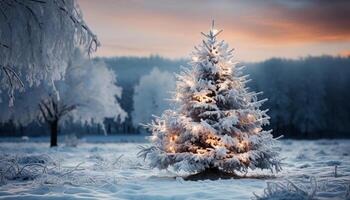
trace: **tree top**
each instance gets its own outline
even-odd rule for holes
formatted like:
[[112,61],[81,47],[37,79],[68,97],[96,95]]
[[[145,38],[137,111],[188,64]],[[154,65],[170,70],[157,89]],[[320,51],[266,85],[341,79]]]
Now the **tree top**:
[[209,33],[206,34],[206,33],[201,32],[202,35],[209,39],[213,39],[217,37],[215,36],[217,36],[224,30],[220,29],[222,30],[215,29],[215,22],[216,21],[212,20],[212,24],[210,30],[209,29]]

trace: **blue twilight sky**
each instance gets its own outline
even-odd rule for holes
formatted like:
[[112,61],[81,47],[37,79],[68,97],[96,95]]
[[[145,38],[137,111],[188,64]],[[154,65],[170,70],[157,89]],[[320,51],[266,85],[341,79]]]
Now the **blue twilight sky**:
[[225,29],[220,38],[228,42],[230,46],[236,48],[236,60],[251,61],[258,61],[273,57],[297,58],[301,56],[326,54],[335,55],[350,55],[350,1],[296,0],[297,1],[279,0],[254,1],[214,0],[93,0],[78,0],[86,21],[91,28],[98,36],[102,44],[97,53],[98,56],[147,56],[151,54],[157,54],[172,58],[186,57],[192,51],[193,47],[201,42],[200,31],[206,31],[210,28],[211,19],[215,19],[218,29]]

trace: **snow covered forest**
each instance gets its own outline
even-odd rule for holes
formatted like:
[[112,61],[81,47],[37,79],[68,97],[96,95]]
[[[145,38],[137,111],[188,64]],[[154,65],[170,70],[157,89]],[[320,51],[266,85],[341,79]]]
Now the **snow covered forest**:
[[[347,131],[350,129],[350,107],[347,101],[349,97],[348,89],[350,84],[350,58],[323,56],[320,57],[308,57],[292,60],[275,58],[256,63],[241,63],[246,66],[245,71],[254,81],[248,84],[254,91],[264,91],[263,96],[269,99],[265,106],[270,109],[271,121],[270,128],[274,129],[276,134],[281,134],[288,138],[306,139],[325,138],[349,138]],[[119,100],[121,107],[128,114],[123,123],[107,117],[104,122],[108,134],[123,134],[128,133],[133,134],[146,131],[137,124],[150,122],[152,118],[151,113],[157,115],[170,106],[166,98],[175,82],[172,77],[174,73],[179,71],[181,65],[186,66],[188,61],[186,59],[180,60],[172,60],[156,56],[140,58],[128,57],[104,58],[97,58],[96,60],[105,62],[107,67],[117,73],[117,84],[123,89]],[[15,127],[12,123],[2,123],[0,128],[2,135],[13,136],[18,136],[30,134],[43,135],[47,132],[45,127],[38,126],[35,122],[26,126]],[[91,133],[96,134],[103,134],[102,127],[97,124],[90,127],[85,127],[72,123],[62,128],[63,133],[75,132],[78,136]],[[146,98],[140,93],[135,91],[140,90],[140,85],[145,93],[153,91],[153,95],[157,95],[161,98]],[[158,77],[170,81],[163,85]],[[138,108],[146,103],[152,106]],[[142,83],[147,79],[147,83]]]
[[[265,106],[270,109],[271,121],[271,128],[289,138],[303,138],[307,139],[324,138],[342,138],[349,137],[348,132],[350,125],[350,108],[347,102],[349,95],[348,91],[350,84],[350,67],[350,58],[322,56],[320,57],[307,57],[293,60],[275,58],[256,63],[241,63],[246,66],[245,71],[253,81],[248,85],[255,91],[264,91],[263,96],[269,99]],[[124,91],[121,103],[128,112],[133,110],[133,105],[130,99],[133,93],[133,89],[139,82],[140,77],[145,76],[155,67],[163,71],[174,72],[178,72],[180,65],[186,66],[187,60],[171,60],[155,56],[147,58],[110,58],[106,59],[107,65],[112,69],[117,71],[120,75],[119,83],[123,87]],[[134,74],[134,79],[125,78],[129,74]],[[158,89],[163,90],[162,85]]]

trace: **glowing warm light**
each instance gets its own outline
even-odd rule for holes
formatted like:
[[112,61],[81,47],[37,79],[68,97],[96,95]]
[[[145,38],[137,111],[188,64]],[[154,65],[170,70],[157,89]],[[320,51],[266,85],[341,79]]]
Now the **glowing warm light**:
[[213,35],[214,35],[219,32],[218,31],[217,29],[213,29],[211,30]]
[[168,149],[170,153],[175,153],[175,148],[172,146],[171,145]]
[[198,101],[203,102],[205,102],[207,100],[207,96],[203,95],[199,95],[195,97]]
[[205,100],[205,97],[203,96],[199,96],[197,97],[199,101],[201,101]]
[[240,158],[240,161],[246,164],[249,164],[249,160],[247,156],[244,154],[245,155],[240,155],[239,160]]
[[253,131],[255,134],[259,133],[262,129],[263,128],[256,127],[258,128],[254,128]]
[[248,113],[247,118],[249,122],[255,121],[255,116],[251,114],[249,114]]
[[162,132],[166,132],[166,130],[165,126],[160,127],[160,130],[158,131]]
[[239,150],[246,150],[248,148],[249,144],[247,141],[240,141],[242,142],[238,143],[238,145],[237,145]]
[[227,69],[227,71],[228,73],[232,73],[232,67],[229,66]]
[[200,125],[193,125],[192,127],[192,131],[195,133],[199,133],[198,132],[200,129]]
[[240,119],[240,124],[244,125],[245,124],[249,124],[255,121],[256,119],[254,115],[252,114],[247,114],[246,116]]
[[189,87],[193,87],[194,85],[194,83],[192,81],[188,80],[187,79],[186,83]]
[[196,62],[200,59],[196,56],[193,56],[192,59],[192,61]]
[[245,148],[245,144],[242,142],[243,143],[238,143],[238,145],[237,145],[239,149],[244,149]]
[[175,140],[179,137],[176,135],[174,135],[170,137],[170,141],[172,142],[177,141]]
[[209,144],[216,149],[217,148],[224,146],[225,146],[223,142],[220,141],[220,138],[219,138],[215,136],[209,136],[208,139],[207,138],[205,142],[208,144]]
[[152,142],[153,141],[157,140],[157,136],[156,135],[152,135],[151,138]]
[[181,101],[179,100],[183,97],[182,96],[180,93],[176,93],[175,96],[175,101]]
[[204,154],[208,151],[204,149],[197,149],[197,151],[196,149],[197,153],[202,154]]
[[213,139],[207,139],[206,142],[207,143],[213,146],[216,146],[218,142],[219,141],[217,141]]

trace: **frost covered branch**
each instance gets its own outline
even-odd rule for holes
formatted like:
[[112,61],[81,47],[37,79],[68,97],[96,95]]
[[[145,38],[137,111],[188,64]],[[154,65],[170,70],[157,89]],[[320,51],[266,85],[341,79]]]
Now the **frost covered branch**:
[[278,182],[267,182],[267,186],[264,190],[264,194],[260,196],[256,194],[254,194],[256,199],[259,200],[276,199],[298,199],[302,200],[313,199],[315,195],[317,188],[317,182],[316,180],[313,176],[310,180],[308,187],[311,189],[308,191],[301,186],[297,186],[296,184],[291,181],[287,180],[286,183]]
[[[121,107],[117,98],[121,97],[122,92],[121,88],[116,85],[116,75],[113,70],[108,69],[104,62],[100,61],[95,61],[88,58],[86,54],[76,49],[69,60],[69,64],[63,80],[55,81],[54,84],[44,83],[36,87],[26,88],[26,91],[18,94],[17,105],[13,107],[9,108],[6,103],[0,103],[0,122],[6,122],[11,121],[17,126],[21,125],[23,126],[29,123],[37,121],[43,122],[48,124],[51,130],[52,136],[51,146],[57,146],[56,138],[59,126],[64,126],[66,122],[73,123],[82,123],[88,125],[98,124],[103,127],[105,118],[120,119],[122,122],[126,116],[126,112]],[[4,99],[8,98],[7,94],[0,93],[0,97]],[[57,97],[56,93],[59,93],[60,98]]]
[[39,104],[39,108],[44,119],[48,122],[58,121],[67,114],[72,111],[78,108],[78,104],[68,105],[64,104],[59,101],[52,95],[51,94],[48,98],[44,99],[43,98]]
[[[11,0],[13,1],[0,0],[0,66],[5,66],[12,69],[11,76],[12,80],[6,74],[9,70],[4,71],[0,76],[1,85],[0,90],[9,90],[10,104],[14,99],[14,91],[22,87],[15,86],[14,82],[20,82],[20,85],[25,85],[30,87],[39,85],[42,81],[53,81],[60,80],[65,75],[70,57],[74,54],[75,48],[80,48],[87,52],[89,56],[96,50],[100,44],[96,36],[87,25],[83,19],[79,6],[75,0]],[[12,72],[17,72],[20,76]]]
[[6,184],[9,181],[18,180],[23,181],[27,181],[40,182],[40,184],[65,184],[69,182],[73,184],[73,183],[80,184],[81,182],[85,182],[96,183],[93,177],[87,176],[88,177],[83,177],[77,172],[85,170],[85,167],[81,167],[84,163],[79,163],[72,167],[62,167],[59,161],[50,156],[46,154],[33,155],[15,154],[2,154],[0,157],[0,185]]
[[14,93],[15,89],[20,89],[24,90],[24,85],[19,76],[11,67],[2,66],[1,68],[5,75],[7,79],[7,81],[9,85],[8,96],[10,97],[9,106],[13,106],[14,97]]
[[9,180],[14,180],[18,179],[25,180],[33,180],[39,176],[48,173],[49,169],[48,164],[52,162],[52,158],[45,154],[41,155],[29,157],[19,155],[14,156],[10,155],[0,155],[0,179],[2,184]]
[[46,98],[41,100],[39,104],[39,108],[42,116],[45,122],[49,124],[51,131],[51,147],[56,146],[57,146],[57,138],[58,126],[61,119],[74,110],[78,108],[78,104],[67,105],[63,102],[58,100],[57,98],[52,95],[48,95],[50,96]]

